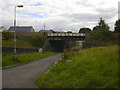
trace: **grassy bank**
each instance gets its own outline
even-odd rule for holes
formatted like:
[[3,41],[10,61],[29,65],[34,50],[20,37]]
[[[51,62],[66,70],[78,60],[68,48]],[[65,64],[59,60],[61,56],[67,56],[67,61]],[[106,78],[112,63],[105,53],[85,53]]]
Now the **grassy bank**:
[[[16,32],[17,36],[16,37],[16,43],[18,48],[41,48],[46,40],[46,36],[41,33],[37,32]],[[5,47],[13,47],[14,43],[14,39],[13,41],[14,37],[14,33],[12,32],[4,31],[6,32],[2,32],[2,46]]]
[[108,47],[102,47],[86,49],[76,52],[69,52],[65,53],[65,59],[59,62],[58,64],[51,68],[50,72],[41,76],[37,78],[35,82],[38,87],[43,88],[114,88],[118,87],[118,50],[117,46],[112,46]]
[[[36,48],[30,44],[29,41],[25,40],[20,40],[20,39],[16,41],[17,47],[22,48],[20,47],[27,48]],[[9,39],[11,40],[2,40],[2,46],[7,47],[13,47],[14,45],[14,43],[13,39]]]
[[22,63],[29,62],[39,59],[49,56],[54,55],[57,53],[50,52],[46,52],[44,53],[33,53],[19,54],[18,53],[17,58],[16,62],[13,58],[13,54],[10,54],[6,55],[8,54],[3,54],[2,57],[2,67],[4,67],[18,64]]

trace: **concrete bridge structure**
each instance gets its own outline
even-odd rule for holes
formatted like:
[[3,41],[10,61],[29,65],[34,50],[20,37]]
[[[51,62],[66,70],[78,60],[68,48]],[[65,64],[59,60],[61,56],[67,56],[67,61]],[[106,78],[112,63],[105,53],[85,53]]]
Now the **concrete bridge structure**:
[[45,51],[49,51],[47,50],[58,52],[62,52],[67,49],[80,49],[82,46],[83,41],[84,43],[85,37],[85,33],[49,33],[51,34],[47,34],[47,39],[43,47],[44,52]]
[[77,40],[83,41],[85,38],[85,34],[83,33],[50,33],[52,34],[47,34],[48,40],[52,40],[50,41],[55,40],[59,40],[57,41],[62,40],[75,41],[79,41]]

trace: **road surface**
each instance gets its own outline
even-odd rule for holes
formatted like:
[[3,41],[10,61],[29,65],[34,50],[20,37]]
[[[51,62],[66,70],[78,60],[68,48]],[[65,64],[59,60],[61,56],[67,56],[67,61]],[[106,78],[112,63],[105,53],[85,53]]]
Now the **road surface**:
[[34,83],[35,79],[40,75],[46,72],[51,65],[52,67],[53,63],[54,63],[59,60],[59,59],[61,55],[61,54],[57,55],[56,55],[45,58],[31,62],[31,63],[26,64],[11,68],[5,69],[3,69],[2,73],[3,77],[3,81],[2,79],[3,83],[2,84],[3,88],[37,88],[37,87]]

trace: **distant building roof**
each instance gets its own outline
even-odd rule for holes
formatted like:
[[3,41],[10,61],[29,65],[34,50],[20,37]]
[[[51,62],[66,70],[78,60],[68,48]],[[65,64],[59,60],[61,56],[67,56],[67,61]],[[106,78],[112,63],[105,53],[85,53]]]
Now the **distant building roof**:
[[7,30],[4,26],[0,26],[0,32]]
[[[29,32],[33,31],[34,33],[34,30],[32,26],[16,26],[16,31],[31,31]],[[11,31],[14,31],[14,26],[12,26],[7,30]]]
[[53,33],[53,31],[51,30],[40,30],[40,32],[47,33]]

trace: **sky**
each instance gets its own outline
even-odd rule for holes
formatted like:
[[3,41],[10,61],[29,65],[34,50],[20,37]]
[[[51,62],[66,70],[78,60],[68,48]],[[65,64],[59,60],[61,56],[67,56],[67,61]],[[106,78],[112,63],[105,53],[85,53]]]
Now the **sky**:
[[14,13],[14,9],[16,5],[22,5],[25,7],[21,8],[17,7],[17,26],[34,26],[32,27],[36,30],[34,31],[38,31],[44,28],[44,22],[45,24],[45,29],[48,30],[53,29],[51,30],[60,31],[67,31],[78,32],[80,28],[86,27],[87,28],[91,28],[91,29],[95,26],[96,26],[100,18],[101,18],[105,19],[106,23],[110,26],[110,30],[114,31],[114,26],[115,22],[118,18],[118,4],[119,0],[0,0],[0,6],[2,6],[1,10],[0,8],[0,13],[3,13],[1,14],[0,15],[0,26],[5,26],[8,30],[10,26],[13,26]]

